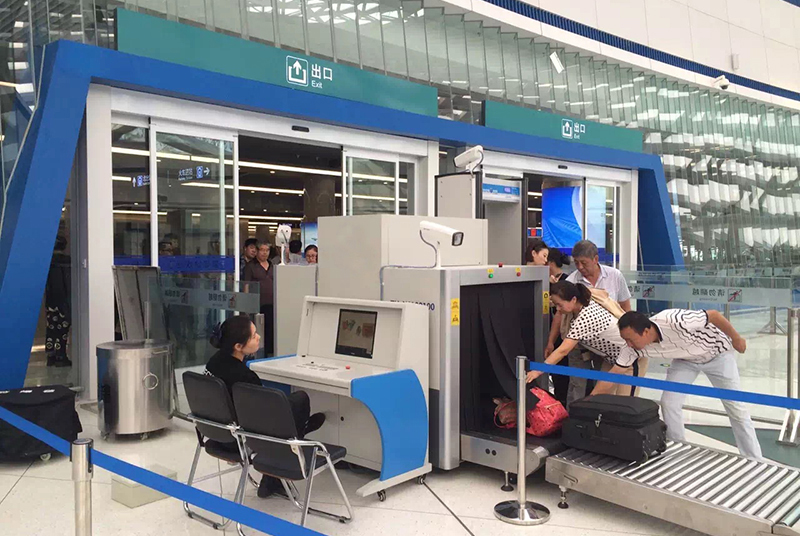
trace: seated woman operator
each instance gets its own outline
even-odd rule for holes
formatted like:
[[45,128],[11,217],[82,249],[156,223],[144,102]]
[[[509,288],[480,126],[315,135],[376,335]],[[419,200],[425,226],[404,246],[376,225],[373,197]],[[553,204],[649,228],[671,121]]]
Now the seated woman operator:
[[[252,321],[245,315],[231,317],[225,321],[212,337],[210,341],[211,345],[219,349],[210,359],[206,367],[206,373],[223,380],[232,396],[233,384],[244,383],[258,385],[262,383],[257,374],[248,368],[243,361],[245,356],[255,354],[259,348],[260,338]],[[287,395],[300,438],[320,428],[325,423],[325,414],[319,413],[310,416],[310,402],[308,394],[301,390]],[[258,488],[258,496],[264,498],[274,493],[283,493],[283,487],[278,479],[264,475]]]

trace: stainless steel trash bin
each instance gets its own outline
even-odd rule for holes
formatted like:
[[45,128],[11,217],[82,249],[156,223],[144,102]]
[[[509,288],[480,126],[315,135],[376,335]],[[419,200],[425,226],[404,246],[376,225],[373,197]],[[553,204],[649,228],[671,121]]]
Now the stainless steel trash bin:
[[97,346],[99,427],[103,435],[116,434],[144,434],[165,428],[172,416],[173,392],[173,376],[172,343],[168,341],[150,340],[129,340],[104,343]]

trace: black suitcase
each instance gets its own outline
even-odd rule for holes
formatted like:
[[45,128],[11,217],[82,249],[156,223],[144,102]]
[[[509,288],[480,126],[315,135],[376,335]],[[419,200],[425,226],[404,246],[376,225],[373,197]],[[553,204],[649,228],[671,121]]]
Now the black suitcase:
[[[82,430],[81,424],[75,408],[75,392],[64,386],[44,386],[4,391],[0,391],[0,406],[70,442],[74,441]],[[21,461],[39,457],[45,457],[56,452],[53,448],[0,419],[0,461]]]
[[659,407],[654,401],[636,397],[613,395],[595,395],[573,402],[570,406],[570,415],[563,425],[562,440],[566,446],[595,453],[607,455],[634,462],[643,462],[666,449],[666,425],[659,418]]

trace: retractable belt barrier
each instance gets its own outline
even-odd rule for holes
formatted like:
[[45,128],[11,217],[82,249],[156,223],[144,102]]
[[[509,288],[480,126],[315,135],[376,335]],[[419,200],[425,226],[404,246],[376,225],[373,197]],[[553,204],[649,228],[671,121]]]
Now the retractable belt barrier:
[[800,399],[742,391],[709,387],[677,382],[640,377],[634,377],[620,374],[546,364],[542,363],[530,362],[530,369],[546,373],[614,383],[681,393],[725,400],[736,401],[780,408],[800,410]]
[[[91,463],[109,471],[175,498],[257,530],[276,536],[325,536],[320,533],[300,526],[257,510],[235,503],[212,494],[165,477],[92,449],[91,454]],[[39,426],[0,406],[0,418],[24,432],[49,445],[66,456],[70,456],[70,443]]]

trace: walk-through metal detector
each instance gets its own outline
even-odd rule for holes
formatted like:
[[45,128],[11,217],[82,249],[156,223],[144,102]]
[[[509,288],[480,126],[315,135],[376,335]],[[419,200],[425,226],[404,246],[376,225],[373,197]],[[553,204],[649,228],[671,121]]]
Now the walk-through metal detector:
[[499,178],[485,174],[482,164],[479,162],[473,166],[469,165],[465,171],[440,175],[436,176],[436,216],[486,219],[488,223],[488,264],[525,265],[524,255],[527,243],[528,181],[523,176]]

